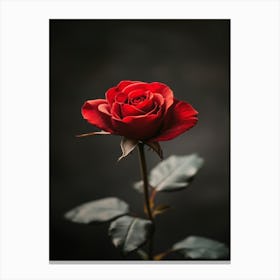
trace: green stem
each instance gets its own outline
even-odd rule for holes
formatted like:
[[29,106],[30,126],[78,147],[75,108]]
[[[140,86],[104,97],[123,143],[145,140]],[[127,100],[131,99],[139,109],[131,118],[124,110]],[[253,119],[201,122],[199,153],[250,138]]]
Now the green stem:
[[138,142],[138,147],[140,162],[142,177],[144,187],[144,191],[145,205],[146,207],[149,220],[152,222],[152,229],[150,237],[148,244],[148,254],[149,260],[153,260],[153,239],[155,228],[154,221],[151,208],[150,201],[149,188],[148,181],[147,168],[145,156],[144,147],[144,143]]

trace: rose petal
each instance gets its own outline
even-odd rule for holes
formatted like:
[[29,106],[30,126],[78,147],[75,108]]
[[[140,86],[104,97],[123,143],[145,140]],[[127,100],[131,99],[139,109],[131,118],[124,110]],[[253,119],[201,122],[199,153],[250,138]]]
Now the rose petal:
[[109,115],[111,118],[110,107],[107,103],[103,103],[103,104],[98,105],[98,110],[103,113]]
[[149,112],[154,109],[155,106],[154,101],[153,99],[147,99],[142,102],[140,102],[136,105],[134,106],[140,110],[142,110],[144,113],[145,114]]
[[131,92],[133,90],[140,89],[144,89],[144,90],[146,89],[148,84],[144,82],[140,82],[140,81],[138,82],[134,82],[128,85],[122,89],[122,92],[127,93]]
[[127,104],[123,104],[121,107],[122,112],[122,116],[124,117],[129,116],[133,116],[143,115],[147,114],[143,111],[132,105]]
[[115,101],[115,97],[118,92],[119,92],[116,87],[114,87],[109,89],[108,89],[106,93],[105,92],[106,99],[109,105],[112,106],[112,105]]
[[[81,113],[84,118],[85,119],[91,124],[105,131],[113,133],[113,129],[111,121],[111,116],[106,113],[104,113],[104,105],[107,105],[107,101],[103,99],[95,99],[97,100],[92,100],[86,101],[82,107]],[[97,108],[100,106],[102,108],[101,111]]]
[[154,114],[149,114],[138,116],[128,116],[120,120],[113,118],[112,119],[112,123],[115,131],[117,131],[119,135],[122,135],[128,138],[139,140],[143,140],[148,139],[155,135],[155,134],[159,129],[160,126],[162,122],[162,113],[161,109],[158,113]]
[[125,87],[131,84],[139,83],[139,81],[135,81],[125,80],[123,81],[122,81],[115,87],[113,87],[107,90],[106,94],[105,92],[106,100],[107,100],[109,105],[112,106],[112,105],[115,101],[115,98],[116,94],[120,93]]
[[120,119],[120,121],[123,117],[122,114],[121,105],[118,103],[114,103],[112,106],[111,110],[111,114],[113,118]]
[[166,110],[170,109],[169,108],[173,103],[174,98],[173,91],[166,85],[162,83],[158,82],[153,82],[148,85],[148,88],[154,93],[159,93],[164,97],[166,106]]
[[157,105],[161,107],[165,105],[166,107],[165,102],[165,101],[162,95],[156,93],[155,95],[154,93],[154,98],[153,100]]
[[144,94],[144,95],[146,98],[142,101],[137,103],[134,99],[138,98],[136,97],[141,97],[141,95],[143,96],[143,90],[139,89],[141,90],[135,90],[128,94],[129,102],[139,109],[145,112],[146,113],[150,111],[154,108],[154,102],[153,97],[154,97],[153,93],[149,91],[145,91]]
[[143,89],[138,89],[134,90],[128,93],[128,97],[129,101],[130,102],[132,103],[134,99],[136,99],[140,97],[145,97],[145,99],[148,99],[150,96],[150,92],[146,91],[143,91]]
[[[148,115],[155,114],[156,114],[161,110],[162,113],[164,111],[156,102],[152,105],[154,106],[151,111],[147,112],[142,111],[137,108],[137,107],[129,105],[127,105],[133,107],[138,111],[133,111],[132,112],[133,108],[130,110],[131,114],[131,115],[126,115],[122,114],[122,119],[126,118],[127,117],[142,118]],[[123,104],[122,107],[126,107],[127,104]],[[139,110],[141,113],[142,114],[138,114]],[[125,109],[129,110],[128,108]],[[129,112],[127,113],[129,114]],[[123,113],[123,110],[122,111]]]
[[134,83],[138,83],[140,81],[123,80],[125,81],[122,81],[118,84],[116,88],[120,91],[121,91],[127,86]]
[[196,116],[197,116],[198,112],[189,104],[187,102],[181,101],[174,99],[174,104],[170,108],[167,113],[167,114],[164,118],[164,123],[160,133],[156,137],[151,139],[151,141],[165,141],[170,140],[178,136],[191,128],[196,124],[198,120]]
[[115,102],[121,103],[125,103],[127,100],[127,94],[123,93],[124,92],[120,92],[116,94],[115,97]]

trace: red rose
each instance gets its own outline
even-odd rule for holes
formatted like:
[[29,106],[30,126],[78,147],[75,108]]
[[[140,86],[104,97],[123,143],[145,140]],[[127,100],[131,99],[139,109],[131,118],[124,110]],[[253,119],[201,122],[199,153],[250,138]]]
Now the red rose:
[[150,141],[154,142],[170,140],[178,136],[194,126],[198,120],[197,117],[198,112],[188,103],[174,98],[172,90],[165,84],[157,82],[148,83],[137,81],[121,81],[117,86],[109,89],[106,93],[106,99],[98,99],[86,101],[82,108],[82,116],[91,124],[109,133],[124,136],[131,139]]

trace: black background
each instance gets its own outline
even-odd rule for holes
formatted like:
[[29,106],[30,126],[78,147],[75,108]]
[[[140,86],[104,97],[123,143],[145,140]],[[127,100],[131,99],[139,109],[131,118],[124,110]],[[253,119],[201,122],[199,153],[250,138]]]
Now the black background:
[[[116,196],[130,203],[133,212],[143,216],[143,198],[130,185],[140,177],[137,152],[118,163],[120,136],[99,136],[80,139],[74,135],[98,130],[83,120],[80,111],[82,104],[89,99],[104,98],[105,91],[122,80],[160,81],[170,86],[173,90],[176,98],[191,103],[199,113],[199,122],[193,129],[173,140],[161,143],[165,157],[173,154],[182,155],[196,152],[205,159],[205,164],[196,177],[191,187],[183,191],[157,195],[157,202],[170,204],[173,208],[156,219],[155,254],[164,251],[174,243],[190,235],[198,235],[212,238],[230,245],[230,174],[229,169],[230,145],[229,125],[230,79],[230,20],[50,20],[50,218],[50,260],[117,260],[122,259],[120,252],[113,246],[107,234],[108,224],[94,225],[84,225],[72,223],[62,218],[65,212],[84,202],[110,196]],[[146,152],[149,168],[153,167],[159,160],[154,152]],[[177,259],[177,255],[171,255],[168,259]],[[136,258],[133,254],[127,259]]]

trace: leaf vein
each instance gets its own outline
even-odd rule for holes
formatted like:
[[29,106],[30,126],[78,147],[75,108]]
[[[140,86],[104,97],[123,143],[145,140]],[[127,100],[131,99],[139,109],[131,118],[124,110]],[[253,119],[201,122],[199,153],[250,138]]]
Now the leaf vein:
[[128,241],[130,234],[131,236],[132,229],[134,225],[137,221],[137,220],[135,217],[134,219],[130,224],[127,230],[127,232],[124,238],[124,243],[123,247],[125,247],[127,243],[127,239]]

